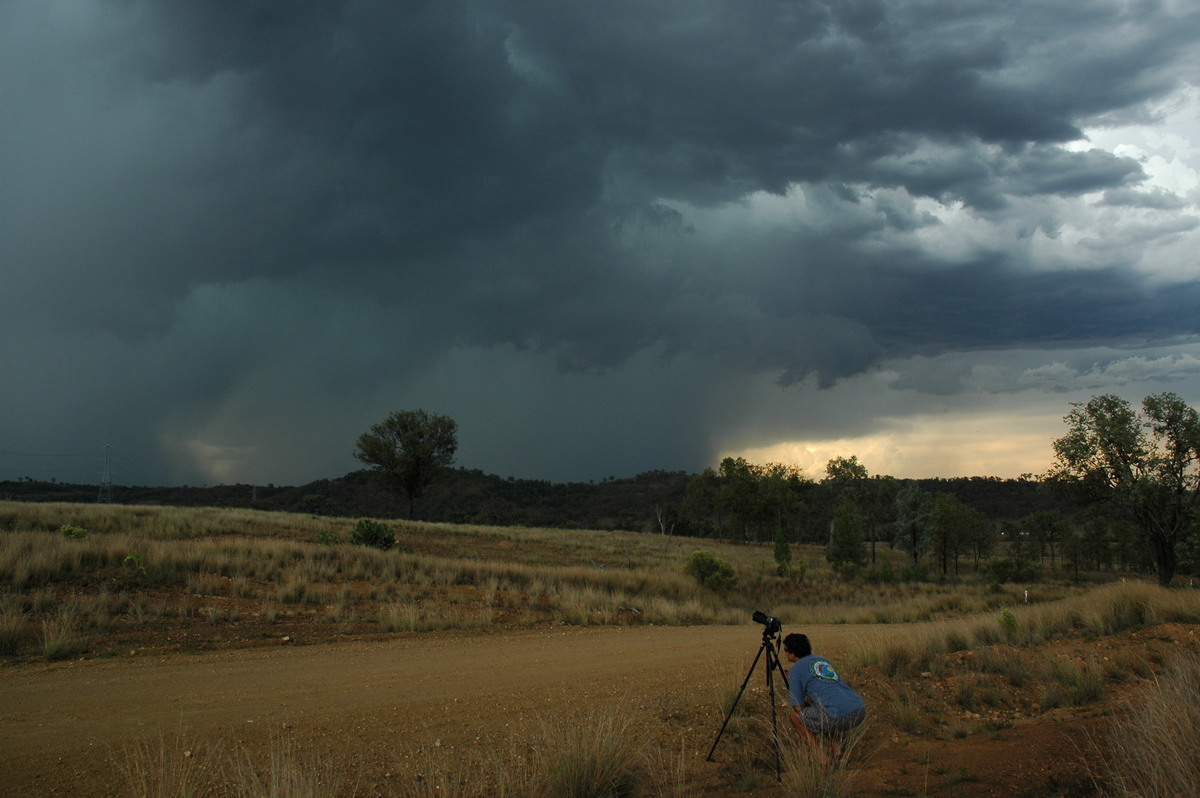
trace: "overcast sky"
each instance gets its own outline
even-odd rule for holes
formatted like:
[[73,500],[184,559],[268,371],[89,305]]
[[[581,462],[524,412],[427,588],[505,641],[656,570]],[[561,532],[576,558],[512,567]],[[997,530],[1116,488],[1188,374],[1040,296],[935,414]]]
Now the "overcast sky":
[[97,482],[108,443],[115,484],[300,483],[353,471],[356,436],[395,410],[421,408],[459,422],[459,465],[505,476],[583,481],[659,469],[696,472],[728,455],[804,465],[817,477],[830,457],[857,455],[872,475],[1009,477],[1046,469],[1070,403],[1113,392],[1134,401],[1164,390],[1200,402],[1200,8],[1193,0],[849,0],[750,2],[746,0],[180,1],[0,0],[0,477]]

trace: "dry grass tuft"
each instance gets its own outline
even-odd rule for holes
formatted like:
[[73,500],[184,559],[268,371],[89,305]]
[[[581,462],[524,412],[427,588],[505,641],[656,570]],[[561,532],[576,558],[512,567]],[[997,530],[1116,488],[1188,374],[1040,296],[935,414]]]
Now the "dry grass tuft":
[[1137,711],[1129,711],[1114,721],[1111,737],[1111,756],[1103,753],[1099,758],[1108,765],[1096,781],[1110,785],[1103,794],[1123,798],[1137,796],[1200,796],[1200,651],[1181,651],[1168,661],[1167,671],[1144,690],[1140,698]]
[[194,737],[185,728],[181,727],[173,733],[163,733],[156,739],[139,741],[129,746],[115,760],[123,781],[119,793],[130,798],[161,798],[166,795],[175,798],[198,798],[218,793],[222,780],[222,773],[219,748],[210,745]]
[[539,752],[539,765],[536,770],[540,783],[534,793],[552,798],[582,798],[586,796],[603,796],[614,798],[636,795],[647,778],[644,761],[635,744],[635,736],[629,726],[628,715],[616,707],[609,711],[557,726],[548,726],[543,733],[543,745]]

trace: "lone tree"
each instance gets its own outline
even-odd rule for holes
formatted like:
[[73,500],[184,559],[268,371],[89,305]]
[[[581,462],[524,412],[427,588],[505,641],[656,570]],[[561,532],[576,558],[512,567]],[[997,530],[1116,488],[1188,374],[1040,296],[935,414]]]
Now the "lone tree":
[[1073,410],[1064,418],[1070,430],[1053,444],[1056,460],[1047,477],[1078,492],[1087,501],[1109,503],[1138,527],[1143,541],[1148,544],[1160,585],[1168,586],[1177,568],[1177,546],[1186,536],[1197,518],[1197,491],[1200,486],[1200,414],[1173,392],[1145,397],[1140,416],[1126,400],[1113,395],[1097,396],[1085,404],[1073,403]]
[[408,517],[412,519],[414,502],[422,496],[425,488],[433,482],[443,470],[452,464],[457,447],[457,423],[449,417],[414,410],[393,412],[384,422],[373,425],[369,431],[358,438],[355,458],[385,473],[396,488],[408,501]]

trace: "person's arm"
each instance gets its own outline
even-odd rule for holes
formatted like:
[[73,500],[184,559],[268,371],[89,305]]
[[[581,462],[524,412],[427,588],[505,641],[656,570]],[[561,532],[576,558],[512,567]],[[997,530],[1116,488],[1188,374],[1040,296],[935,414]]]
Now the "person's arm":
[[808,732],[799,715],[800,706],[791,706],[792,711],[789,714],[789,718],[796,731],[802,738],[806,738],[808,736]]

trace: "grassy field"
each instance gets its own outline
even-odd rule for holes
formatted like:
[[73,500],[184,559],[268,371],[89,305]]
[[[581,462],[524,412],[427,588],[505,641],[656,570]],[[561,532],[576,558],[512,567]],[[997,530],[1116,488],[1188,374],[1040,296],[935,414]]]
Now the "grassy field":
[[[191,626],[193,647],[272,635],[280,624],[303,622],[308,632],[321,635],[410,632],[447,628],[540,624],[699,624],[744,622],[754,609],[764,609],[787,623],[889,623],[926,621],[986,611],[1024,601],[1022,585],[996,590],[969,576],[951,583],[871,583],[840,580],[829,570],[820,547],[794,547],[798,576],[776,576],[772,545],[742,545],[623,532],[481,527],[390,522],[398,545],[386,551],[346,543],[354,520],[238,510],[97,505],[0,503],[0,656],[104,654],[89,642],[167,624]],[[687,559],[697,549],[706,549],[733,565],[738,582],[726,591],[707,590],[684,572]],[[1082,589],[1064,582],[1036,587],[1033,600],[1041,602],[1075,595]],[[884,550],[879,554],[900,568],[902,554]]]
[[[311,641],[445,629],[543,625],[745,624],[755,608],[780,617],[786,627],[829,623],[880,625],[880,636],[846,657],[845,669],[878,708],[866,740],[852,742],[848,764],[828,765],[790,751],[786,763],[786,795],[854,795],[855,749],[870,750],[872,734],[941,739],[1000,734],[1022,719],[1134,693],[1144,712],[1123,715],[1097,759],[1094,784],[1106,783],[1110,795],[1198,794],[1200,720],[1190,708],[1200,705],[1193,646],[1137,642],[1098,659],[1081,653],[1096,642],[1163,624],[1200,622],[1200,590],[1164,590],[1138,580],[989,586],[965,568],[962,578],[936,582],[842,581],[826,566],[821,548],[796,547],[789,578],[776,575],[772,546],[667,538],[639,533],[389,523],[398,545],[386,551],[346,543],[355,520],[225,509],[0,503],[0,657],[18,667],[22,662],[254,645],[291,634]],[[618,712],[589,720],[588,739],[573,739],[566,729],[547,729],[534,759],[498,771],[487,783],[455,774],[473,763],[429,762],[444,778],[411,787],[410,795],[696,795],[683,754],[630,750]],[[185,733],[147,742],[125,753],[126,794],[355,795],[351,783],[332,787],[281,740],[266,762],[248,762],[241,751],[210,751]],[[736,585],[720,592],[701,586],[684,571],[688,558],[698,548],[732,563]],[[747,751],[763,750],[762,714],[750,701],[732,727],[732,739]],[[915,624],[903,636],[885,632],[896,624]],[[184,759],[166,754],[184,746],[197,754]],[[900,553],[881,550],[899,572]]]

